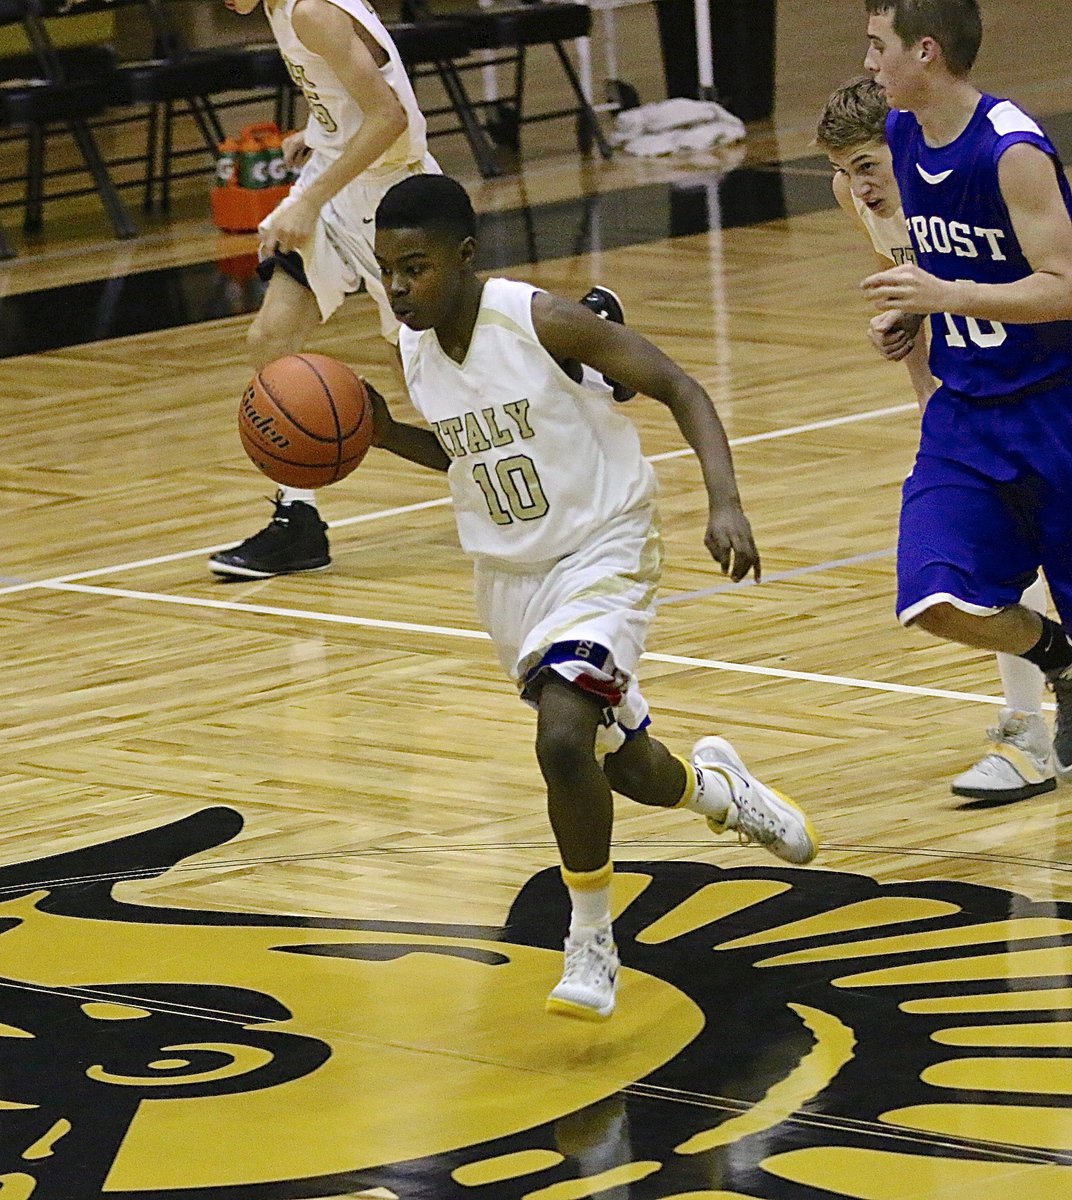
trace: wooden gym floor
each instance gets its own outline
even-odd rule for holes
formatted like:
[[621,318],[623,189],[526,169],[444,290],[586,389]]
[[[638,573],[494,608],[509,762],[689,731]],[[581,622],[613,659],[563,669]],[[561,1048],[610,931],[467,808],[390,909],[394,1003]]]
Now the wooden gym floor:
[[[811,812],[825,845],[813,867],[796,869],[709,832],[696,817],[619,805],[616,832],[618,934],[625,968],[616,1016],[598,1028],[544,1015],[543,997],[558,975],[565,906],[532,750],[533,716],[511,693],[477,625],[442,478],[373,452],[354,477],[321,495],[335,562],[327,574],[226,585],[208,575],[205,556],[262,525],[270,486],[244,461],[233,429],[254,285],[241,279],[252,239],[216,235],[193,188],[134,245],[108,242],[92,204],[47,215],[53,236],[1,270],[4,414],[2,583],[5,832],[0,850],[0,1195],[5,1200],[262,1200],[338,1196],[662,1199],[1054,1200],[1072,1193],[1072,850],[1067,789],[1004,809],[962,808],[947,782],[977,756],[1000,700],[993,659],[898,629],[891,610],[898,488],[912,460],[917,422],[905,375],[868,352],[856,285],[871,256],[829,201],[826,172],[807,144],[821,95],[856,69],[863,27],[855,4],[781,16],[777,120],[753,129],[743,157],[585,163],[555,147],[550,125],[532,136],[520,174],[481,184],[453,139],[435,147],[487,212],[488,264],[572,296],[603,280],[622,294],[628,318],[707,385],[733,440],[743,494],[765,559],[762,586],[728,586],[704,552],[700,474],[665,411],[642,397],[629,406],[659,473],[667,559],[661,608],[641,674],[659,735],[679,752],[715,729]],[[982,82],[1029,102],[1068,143],[1065,7],[1027,0],[999,7]],[[311,346],[359,366],[403,410],[365,297],[356,297]],[[126,316],[95,328],[151,331],[94,341],[77,284],[104,288]],[[235,314],[199,320],[205,269]]]

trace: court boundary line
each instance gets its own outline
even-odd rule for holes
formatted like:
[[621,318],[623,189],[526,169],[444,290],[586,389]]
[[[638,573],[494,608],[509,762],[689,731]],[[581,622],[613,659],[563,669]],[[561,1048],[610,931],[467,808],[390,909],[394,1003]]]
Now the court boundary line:
[[[472,640],[490,641],[485,631],[235,601],[84,584],[82,580],[193,557],[220,547],[196,549],[1,587],[0,596],[32,590],[65,591],[117,599],[251,614],[396,632]],[[1003,697],[813,672],[807,672],[714,659],[647,651],[642,658],[665,664],[873,691],[996,705],[1004,704]],[[731,446],[757,443],[883,417],[915,409],[913,402],[848,414],[731,439]],[[449,496],[345,518],[329,523],[333,529],[449,505]],[[888,549],[777,573],[772,581],[886,556]],[[666,597],[662,604],[676,603],[748,584],[749,580],[738,584],[723,584],[698,592]],[[651,456],[650,462],[666,461],[695,454],[690,446]]]
[[[407,634],[422,634],[475,641],[491,641],[487,632],[462,627],[444,626],[264,605],[202,597],[193,597],[71,582],[38,585],[47,589],[109,598],[283,618],[292,621],[316,622],[368,629],[378,629]],[[1003,706],[1004,697],[826,674],[651,651],[646,651],[641,659],[665,664],[867,690]],[[1054,704],[1044,706],[1053,709]]]
[[764,575],[760,584],[752,575],[738,581],[727,581],[705,588],[657,598],[655,603],[658,608],[704,598],[742,588],[759,586],[784,581],[839,568],[860,565],[895,556],[896,547],[887,547],[883,549],[865,552],[855,555],[802,566]]
[[[55,585],[124,572],[212,554],[235,544],[233,539],[226,542],[108,566],[67,573],[38,580],[26,580],[0,587],[0,597]],[[729,439],[730,446],[735,447],[770,441],[879,418],[916,409],[917,405],[913,402],[866,410],[788,427],[784,427]],[[449,495],[433,499],[339,519],[327,523],[329,528],[338,529],[429,509],[448,506],[451,502]],[[695,455],[692,448],[686,447],[650,456],[647,460],[654,463]]]

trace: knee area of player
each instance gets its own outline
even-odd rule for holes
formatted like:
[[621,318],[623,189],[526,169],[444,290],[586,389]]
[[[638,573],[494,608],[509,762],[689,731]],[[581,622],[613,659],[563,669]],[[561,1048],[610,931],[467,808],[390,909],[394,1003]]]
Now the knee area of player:
[[543,720],[542,714],[537,726],[536,753],[542,774],[549,781],[568,783],[596,761],[595,746],[596,726],[557,718]]
[[595,746],[596,732],[602,718],[602,709],[599,702],[572,684],[552,675],[540,690],[537,706],[536,754],[542,771],[546,778],[566,779],[585,769],[595,761]]
[[291,344],[293,340],[292,331],[286,322],[269,320],[262,309],[248,329],[246,335],[246,349],[252,361],[259,364],[266,364],[292,351],[297,351],[300,347]]
[[994,649],[1007,649],[1014,654],[1018,651],[1004,644],[1008,637],[1023,634],[1030,641],[1035,636],[1032,619],[1027,610],[1019,610],[1029,627],[1022,630],[1016,618],[1019,606],[1013,606],[992,614],[977,614],[963,611],[951,603],[940,603],[923,610],[911,623],[933,636],[962,644]]
[[914,626],[936,637],[948,640],[959,640],[971,625],[982,618],[966,613],[949,603],[939,603],[928,607],[917,615],[912,622]]

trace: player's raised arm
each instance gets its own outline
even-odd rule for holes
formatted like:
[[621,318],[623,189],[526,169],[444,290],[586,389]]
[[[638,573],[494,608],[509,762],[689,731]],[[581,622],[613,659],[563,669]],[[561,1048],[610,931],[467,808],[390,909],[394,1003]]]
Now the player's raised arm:
[[751,572],[760,579],[760,560],[748,520],[741,506],[730,450],[723,426],[708,395],[701,385],[646,338],[621,325],[602,320],[580,305],[541,291],[533,297],[532,321],[542,344],[556,359],[575,359],[669,407],[683,435],[698,456],[708,495],[709,517],[704,543],[725,572],[738,582]]

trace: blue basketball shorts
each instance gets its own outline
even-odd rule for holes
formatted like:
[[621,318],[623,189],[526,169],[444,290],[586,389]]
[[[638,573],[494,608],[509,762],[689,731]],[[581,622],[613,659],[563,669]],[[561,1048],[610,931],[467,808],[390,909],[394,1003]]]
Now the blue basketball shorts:
[[1017,602],[1042,567],[1063,624],[1072,629],[1072,387],[1065,385],[985,407],[940,388],[929,401],[924,416],[920,448],[912,472],[903,486],[897,561],[897,616],[906,625],[931,606],[945,602],[972,614],[991,615]]

